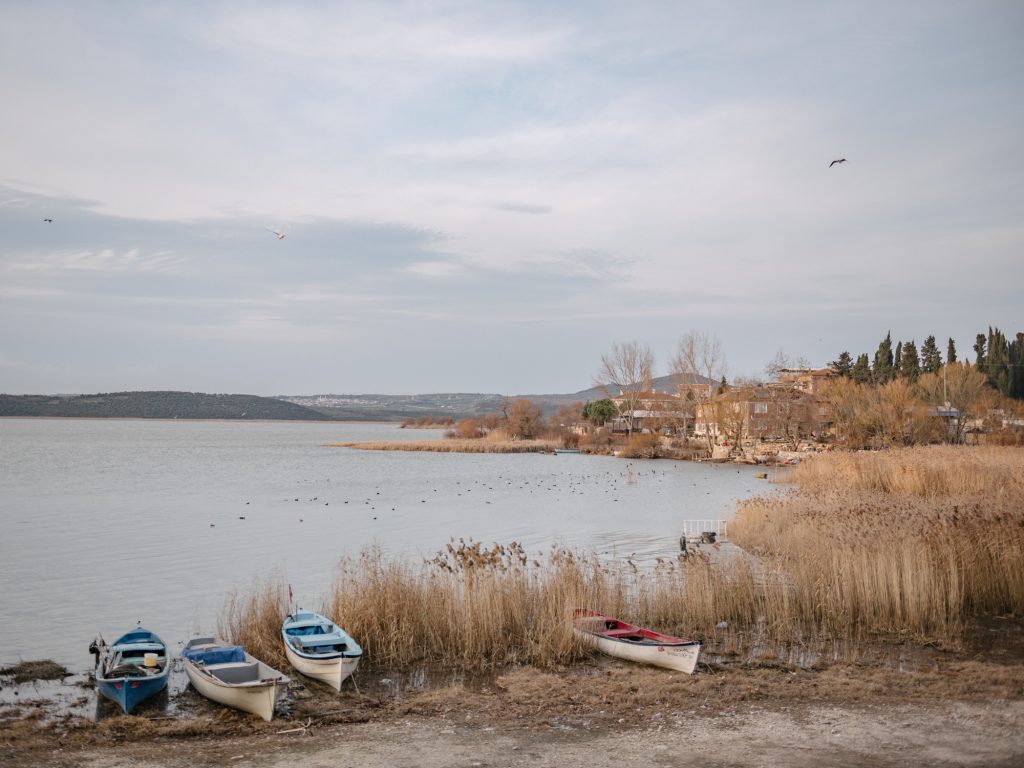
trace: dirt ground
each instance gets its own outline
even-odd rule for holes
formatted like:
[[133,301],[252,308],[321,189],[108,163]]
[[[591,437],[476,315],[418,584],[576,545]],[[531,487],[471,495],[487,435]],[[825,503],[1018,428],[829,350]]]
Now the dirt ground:
[[80,718],[49,721],[24,706],[0,712],[0,766],[83,766],[89,768],[145,768],[189,766],[401,766],[444,767],[577,765],[726,766],[1024,766],[1024,665],[967,660],[934,662],[912,672],[842,664],[815,671],[779,666],[720,665],[690,676],[613,661],[553,672],[523,669],[473,684],[396,694],[383,691],[335,694],[314,683],[291,692],[285,715],[269,723],[207,703],[191,692],[184,694],[186,709],[173,718],[112,716],[96,722]]

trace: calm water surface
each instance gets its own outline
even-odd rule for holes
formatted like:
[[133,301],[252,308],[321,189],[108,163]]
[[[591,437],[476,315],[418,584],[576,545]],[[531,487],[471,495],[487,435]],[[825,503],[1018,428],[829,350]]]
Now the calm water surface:
[[228,592],[247,590],[256,579],[281,574],[292,586],[298,602],[312,607],[331,586],[339,560],[378,545],[387,555],[412,561],[431,557],[453,537],[479,540],[484,544],[521,542],[531,553],[559,545],[642,561],[676,553],[684,519],[730,518],[737,500],[765,490],[753,477],[755,468],[662,461],[632,462],[633,483],[628,481],[627,460],[580,455],[504,455],[373,452],[324,447],[325,442],[437,439],[440,431],[403,429],[391,424],[0,419],[0,665],[48,657],[77,670],[92,666],[86,647],[97,633],[112,639],[140,621],[173,645],[194,633],[214,631]]

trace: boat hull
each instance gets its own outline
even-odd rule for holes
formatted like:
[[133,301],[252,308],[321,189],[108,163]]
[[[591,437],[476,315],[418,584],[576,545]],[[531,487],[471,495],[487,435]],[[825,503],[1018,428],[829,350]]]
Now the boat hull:
[[355,672],[362,655],[362,648],[351,636],[331,620],[316,612],[300,610],[286,617],[282,625],[282,638],[286,656],[292,667],[305,676],[321,681],[340,691],[342,683]]
[[360,657],[351,658],[319,659],[311,659],[298,654],[285,642],[285,654],[292,667],[305,676],[324,682],[336,690],[340,691],[342,683],[354,673],[360,661]]
[[607,655],[638,663],[643,663],[693,675],[698,661],[701,645],[696,641],[673,637],[622,622],[613,618],[592,612],[579,610],[573,616],[573,632],[576,637]]
[[285,693],[288,684],[279,682],[242,684],[225,684],[203,673],[193,663],[186,663],[185,668],[191,684],[200,694],[216,703],[256,715],[267,721],[271,721],[277,704]]
[[[91,649],[97,653],[98,661],[94,675],[96,687],[101,696],[117,704],[125,714],[129,714],[140,704],[165,689],[168,682],[170,666],[166,645],[157,635],[142,628],[138,628],[123,635],[108,646],[100,639]],[[147,655],[152,657],[152,667],[146,660]]]
[[673,645],[639,646],[611,639],[599,637],[587,632],[574,629],[574,634],[582,640],[608,655],[630,661],[648,664],[693,675],[699,657],[700,643],[689,643],[685,645]]
[[163,676],[156,679],[145,679],[121,678],[96,681],[96,688],[102,696],[119,705],[125,714],[130,714],[138,705],[162,691],[167,685],[167,677]]
[[[258,716],[267,721],[272,720],[277,705],[287,690],[289,678],[238,648],[243,660],[232,659],[210,663],[190,657],[183,651],[182,657],[186,673],[192,686],[200,694],[214,702]],[[186,650],[210,651],[237,648],[209,638],[202,638],[186,644]]]

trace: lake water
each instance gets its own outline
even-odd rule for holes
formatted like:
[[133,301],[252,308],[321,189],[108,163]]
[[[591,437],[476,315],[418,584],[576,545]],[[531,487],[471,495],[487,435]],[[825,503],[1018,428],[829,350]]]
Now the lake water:
[[378,545],[386,555],[415,561],[431,557],[454,536],[492,544],[520,541],[531,554],[555,544],[640,561],[677,554],[684,519],[731,518],[737,500],[766,490],[753,478],[756,468],[666,461],[638,461],[574,454],[457,454],[363,451],[323,446],[325,442],[438,439],[441,431],[405,430],[391,424],[31,419],[0,419],[0,666],[47,657],[78,671],[92,667],[87,645],[99,633],[111,640],[140,621],[173,645],[198,632],[212,632],[229,592],[247,590],[256,579],[281,574],[292,586],[297,602],[310,607],[330,588],[339,559]]

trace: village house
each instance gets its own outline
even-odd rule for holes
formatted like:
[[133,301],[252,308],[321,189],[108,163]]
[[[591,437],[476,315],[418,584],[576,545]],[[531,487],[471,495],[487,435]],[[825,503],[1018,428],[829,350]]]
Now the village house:
[[789,383],[774,382],[766,385],[732,387],[711,399],[697,403],[695,411],[694,433],[698,435],[713,435],[721,441],[736,445],[746,442],[787,442],[794,447],[802,440],[822,435],[828,428],[829,423],[827,407],[811,394]]
[[819,393],[823,384],[836,374],[829,366],[824,368],[783,368],[779,370],[778,383],[791,386],[803,392],[814,395]]
[[[620,390],[619,395],[610,398],[620,414],[611,422],[612,432],[628,432],[632,423],[632,432],[664,432],[673,434],[685,431],[688,421],[686,403],[677,395],[655,390],[632,393],[628,394]],[[693,407],[689,407],[689,417],[692,422]]]

